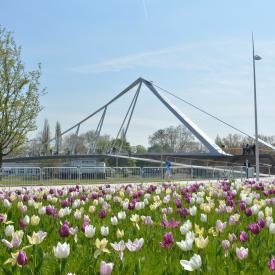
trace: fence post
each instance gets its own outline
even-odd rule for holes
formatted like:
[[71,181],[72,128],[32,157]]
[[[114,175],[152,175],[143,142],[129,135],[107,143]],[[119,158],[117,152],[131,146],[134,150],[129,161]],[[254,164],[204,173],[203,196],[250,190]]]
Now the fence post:
[[42,170],[39,166],[39,175],[41,184],[43,184],[42,179]]
[[79,183],[80,185],[81,175],[81,167],[77,167],[77,175]]

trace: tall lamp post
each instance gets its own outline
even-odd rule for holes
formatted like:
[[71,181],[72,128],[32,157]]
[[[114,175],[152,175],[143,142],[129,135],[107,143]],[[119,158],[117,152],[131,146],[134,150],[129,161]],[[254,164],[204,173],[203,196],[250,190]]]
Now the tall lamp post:
[[254,43],[253,32],[252,34],[252,40],[253,58],[253,66],[254,92],[254,105],[255,123],[255,151],[256,169],[256,181],[259,181],[259,152],[258,133],[258,127],[257,110],[257,104],[256,85],[256,80],[255,65],[255,61],[257,60],[261,60],[262,58],[254,53]]

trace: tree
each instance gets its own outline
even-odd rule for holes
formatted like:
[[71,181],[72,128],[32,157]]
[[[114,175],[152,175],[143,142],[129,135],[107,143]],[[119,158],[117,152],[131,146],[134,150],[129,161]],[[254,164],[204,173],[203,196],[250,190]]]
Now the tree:
[[56,154],[59,154],[61,150],[62,142],[61,127],[60,122],[58,121],[56,122],[55,131],[55,146]]
[[41,152],[44,156],[45,155],[49,154],[51,148],[50,147],[50,138],[51,140],[50,131],[50,127],[47,119],[45,119],[42,133],[41,134],[41,147],[42,145]]
[[10,32],[6,31],[4,28],[0,27],[0,134],[0,167],[2,167],[2,157],[8,155],[24,144],[27,134],[36,129],[36,118],[42,107],[39,101],[41,95],[45,93],[39,89],[40,84],[39,81],[41,74],[41,68],[38,64],[38,69],[28,72],[25,70],[25,66],[21,59],[21,48],[17,46]]
[[153,133],[149,138],[149,142],[150,146],[148,149],[149,152],[184,152],[201,151],[204,149],[199,147],[199,143],[195,141],[195,140],[191,133],[182,125],[177,126],[170,126],[164,129],[160,129]]

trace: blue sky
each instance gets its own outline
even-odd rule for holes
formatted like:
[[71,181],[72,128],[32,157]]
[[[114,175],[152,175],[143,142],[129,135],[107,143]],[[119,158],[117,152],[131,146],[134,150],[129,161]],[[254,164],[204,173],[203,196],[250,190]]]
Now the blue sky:
[[[29,1],[1,0],[0,24],[13,32],[17,43],[22,46],[22,57],[28,69],[34,69],[38,61],[42,63],[42,86],[47,88],[48,94],[41,99],[45,108],[38,117],[38,126],[40,131],[44,118],[48,118],[52,127],[58,119],[64,130],[98,108],[136,79],[141,76],[156,83],[198,106],[222,118],[250,134],[254,133],[251,31],[254,31],[256,52],[264,58],[257,63],[257,79],[259,127],[260,132],[268,135],[275,134],[274,92],[275,88],[275,37],[274,20],[275,1],[233,0],[229,1],[211,0],[205,1],[116,0],[95,1],[89,0]],[[146,144],[148,135],[159,128],[179,124],[146,89],[142,89],[129,133],[129,140],[136,144]],[[173,99],[174,103],[213,139],[218,133],[222,136],[234,131],[203,115],[184,104]],[[127,109],[132,93],[110,108],[103,131],[114,136],[119,126],[119,122]],[[98,116],[81,127],[81,131],[96,128]]]

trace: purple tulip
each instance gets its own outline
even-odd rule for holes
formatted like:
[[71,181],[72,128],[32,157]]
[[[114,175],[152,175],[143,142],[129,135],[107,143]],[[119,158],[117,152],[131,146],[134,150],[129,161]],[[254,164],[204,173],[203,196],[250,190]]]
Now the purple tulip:
[[268,268],[269,266],[270,271],[275,271],[275,257],[273,256],[268,263]]
[[131,201],[130,203],[129,201],[128,208],[130,210],[136,209],[135,208],[135,201]]
[[182,204],[182,203],[181,199],[177,198],[176,200],[175,198],[175,204],[177,208],[181,208]]
[[60,229],[59,232],[60,236],[63,237],[68,237],[70,234],[70,228],[67,224],[63,224]]
[[99,211],[99,217],[102,219],[106,217],[107,215],[107,214],[106,210],[102,209]]
[[46,206],[46,214],[49,215],[53,215],[54,211],[54,208],[51,206]]
[[246,209],[246,205],[245,202],[241,201],[239,207],[240,205],[240,210],[243,211]]
[[163,235],[163,240],[164,241],[160,242],[160,246],[164,248],[169,248],[173,245],[174,241],[173,236],[171,232],[168,232]]
[[24,229],[27,225],[22,217],[19,221],[19,227],[22,229]]
[[162,225],[165,227],[171,228],[175,228],[179,226],[180,224],[180,222],[178,221],[174,221],[176,220],[172,219],[168,222],[165,218],[162,222]]
[[250,208],[246,208],[245,211],[246,216],[248,216],[248,217],[252,215],[252,210]]
[[256,223],[248,225],[248,229],[254,234],[259,234],[261,229],[261,227]]
[[2,214],[0,214],[0,223],[1,223],[5,220],[5,216]]
[[239,237],[241,242],[246,242],[248,240],[248,236],[246,232],[242,231],[241,230],[240,235]]
[[63,225],[68,225],[66,226],[70,227],[70,222],[67,220],[66,219],[63,223]]
[[64,208],[69,206],[69,202],[66,200],[62,200],[60,203],[61,207]]
[[181,208],[177,209],[178,214],[182,217],[185,217],[189,215],[189,210],[185,208]]
[[17,258],[17,263],[22,266],[26,265],[28,260],[26,253],[24,251],[20,251]]
[[266,223],[265,220],[261,219],[257,221],[257,224],[263,229],[264,228]]

